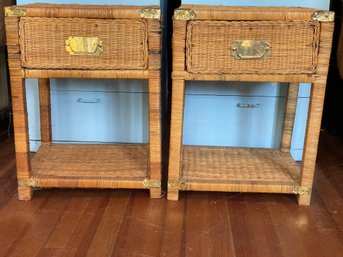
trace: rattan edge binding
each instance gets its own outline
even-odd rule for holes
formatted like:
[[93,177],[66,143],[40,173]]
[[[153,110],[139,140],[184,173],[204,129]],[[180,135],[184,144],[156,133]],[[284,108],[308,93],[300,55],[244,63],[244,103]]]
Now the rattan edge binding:
[[169,189],[180,190],[186,190],[186,186],[187,186],[185,182],[183,181],[173,180],[169,180],[168,183],[168,187]]
[[333,22],[335,17],[335,13],[331,11],[327,11],[321,10],[313,13],[311,17],[314,21],[325,22]]
[[196,18],[196,14],[193,10],[189,9],[179,9],[174,11],[174,19],[177,20],[194,20]]
[[161,188],[161,182],[160,180],[156,180],[144,179],[142,182],[143,187],[146,188],[150,189],[151,188]]
[[8,6],[4,8],[4,13],[6,17],[21,17],[26,15],[27,11],[28,10],[24,7],[20,6]]
[[18,179],[18,186],[27,187],[35,187],[37,185],[37,181],[36,181],[32,179]]
[[303,187],[299,186],[295,186],[292,191],[294,194],[301,195],[310,195],[312,190],[312,188]]
[[150,19],[155,19],[160,20],[161,18],[161,13],[160,9],[153,9],[149,8],[146,8],[139,10],[139,13],[141,18]]

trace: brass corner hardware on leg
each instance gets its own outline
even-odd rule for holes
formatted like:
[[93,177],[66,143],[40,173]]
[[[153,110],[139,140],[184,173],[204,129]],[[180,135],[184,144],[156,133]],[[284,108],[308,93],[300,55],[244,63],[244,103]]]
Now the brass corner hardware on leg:
[[331,11],[317,11],[312,14],[312,18],[314,21],[325,22],[332,22],[334,21],[335,13]]
[[174,11],[174,19],[179,20],[194,20],[196,18],[196,14],[193,10],[187,9],[179,9]]
[[36,181],[32,179],[19,179],[18,182],[18,186],[25,187],[35,187],[37,185],[37,181]]
[[5,14],[5,16],[10,17],[21,17],[26,15],[27,11],[28,10],[24,7],[20,6],[9,6],[4,8]]
[[139,13],[141,17],[141,18],[150,19],[156,19],[160,20],[161,16],[161,13],[159,9],[155,9],[145,8],[146,9],[141,9],[139,12]]
[[161,188],[161,182],[160,180],[156,180],[144,179],[142,182],[143,187],[146,188],[150,189],[151,188]]
[[173,180],[169,180],[168,183],[168,187],[169,189],[180,190],[186,190],[186,183],[181,181]]
[[292,191],[294,194],[303,195],[310,195],[312,190],[312,188],[308,188],[299,186],[295,186]]

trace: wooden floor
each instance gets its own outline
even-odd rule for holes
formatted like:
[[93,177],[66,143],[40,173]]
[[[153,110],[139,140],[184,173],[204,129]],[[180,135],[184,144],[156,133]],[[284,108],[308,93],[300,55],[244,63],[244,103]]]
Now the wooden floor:
[[172,202],[165,199],[150,200],[148,191],[140,190],[87,190],[55,189],[35,191],[32,201],[26,202],[19,202],[16,197],[15,165],[12,140],[0,144],[0,257],[84,257],[89,256],[100,257],[104,256],[143,257],[161,256],[216,257],[343,257],[343,141],[322,132],[320,143],[318,163],[311,207],[297,207],[295,197],[291,195],[187,192],[181,192],[180,202]]

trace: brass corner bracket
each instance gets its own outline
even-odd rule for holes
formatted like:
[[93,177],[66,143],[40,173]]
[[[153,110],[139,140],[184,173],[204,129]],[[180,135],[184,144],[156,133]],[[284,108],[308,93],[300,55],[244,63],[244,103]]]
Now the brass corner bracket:
[[174,11],[174,19],[179,20],[194,20],[196,18],[196,14],[193,10],[187,9],[178,9]]
[[311,16],[314,21],[325,22],[333,22],[335,17],[335,13],[331,11],[317,11],[313,13],[312,16]]
[[18,186],[27,187],[35,187],[37,184],[38,183],[34,180],[30,179],[19,179],[18,182]]
[[161,188],[161,182],[160,180],[156,180],[144,179],[142,182],[143,187],[146,188]]
[[145,8],[146,9],[141,9],[139,12],[141,18],[150,19],[156,19],[160,20],[161,16],[161,11],[159,9],[155,9]]
[[294,194],[303,195],[310,195],[312,191],[312,188],[308,188],[299,186],[295,186],[292,191]]
[[9,6],[4,8],[5,12],[5,16],[10,17],[21,17],[26,15],[27,11],[28,10],[24,7],[20,6]]
[[186,186],[187,187],[185,182],[174,180],[169,180],[168,183],[168,188],[171,189],[182,190],[186,190]]

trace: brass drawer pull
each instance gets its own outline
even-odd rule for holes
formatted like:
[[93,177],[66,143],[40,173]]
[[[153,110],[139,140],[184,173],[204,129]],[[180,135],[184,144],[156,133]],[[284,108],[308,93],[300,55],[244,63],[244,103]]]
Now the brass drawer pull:
[[238,40],[233,42],[231,47],[232,53],[232,57],[233,55],[235,59],[260,59],[264,58],[268,55],[270,47],[268,43],[264,41],[258,40]]
[[67,52],[71,55],[85,55],[98,56],[103,52],[103,48],[102,43],[104,42],[97,37],[76,37],[70,36],[65,42],[65,47]]
[[82,98],[78,98],[77,101],[78,103],[82,103],[93,104],[100,103],[100,99],[91,100],[87,100]]
[[238,103],[236,106],[239,108],[252,109],[261,107],[260,106],[260,104],[259,103],[255,104],[246,104]]

